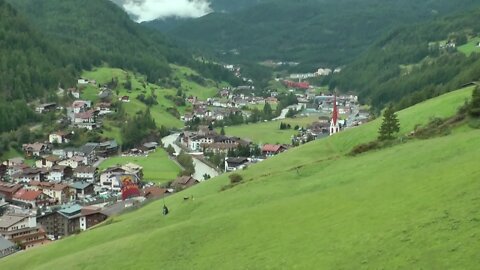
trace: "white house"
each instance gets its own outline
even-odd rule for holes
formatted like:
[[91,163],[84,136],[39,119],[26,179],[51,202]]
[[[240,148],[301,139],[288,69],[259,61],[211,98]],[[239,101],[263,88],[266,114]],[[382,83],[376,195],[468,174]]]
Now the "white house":
[[57,184],[57,183],[48,188],[43,188],[43,193],[57,201],[58,204],[62,204],[68,201],[69,199],[69,186],[64,184]]
[[49,157],[44,157],[40,159],[35,162],[35,166],[38,168],[51,168],[59,162],[60,160],[58,157],[54,156],[47,156]]
[[64,171],[60,169],[53,169],[47,174],[46,179],[50,181],[59,183],[63,181],[64,179]]
[[82,164],[85,164],[86,157],[76,156],[72,156],[71,158],[61,161],[57,164],[64,166],[68,166],[74,169],[78,167]]
[[191,137],[188,141],[188,145],[189,149],[193,151],[197,151],[201,150],[201,145],[204,144],[209,144],[214,143],[214,139],[213,137],[197,136],[193,136],[195,137]]
[[74,113],[77,114],[85,111],[91,107],[91,101],[77,100],[72,103],[72,108]]
[[81,78],[77,80],[77,84],[80,85],[86,85],[90,82],[88,81],[90,80]]
[[56,143],[60,144],[69,143],[70,141],[71,133],[67,133],[60,131],[58,132],[57,132],[49,134],[49,142],[52,143]]
[[92,183],[95,181],[97,173],[97,169],[93,167],[87,166],[80,166],[76,168],[73,175],[75,179],[84,181]]
[[100,185],[105,188],[115,191],[120,191],[121,187],[121,181],[125,178],[130,178],[132,181],[137,182],[141,179],[143,173],[142,172],[143,168],[137,165],[129,163],[121,167],[112,167],[106,170],[100,174]]
[[95,108],[99,113],[99,115],[103,115],[112,113],[113,111],[111,109],[111,104],[109,103],[98,103],[95,107]]
[[238,170],[242,169],[246,167],[250,160],[247,158],[237,157],[239,158],[226,158],[225,161],[225,172],[229,172]]
[[29,184],[30,185],[28,189],[31,190],[36,191],[40,191],[55,200],[58,204],[62,204],[69,200],[69,186],[64,184],[45,182],[38,182],[34,181]]

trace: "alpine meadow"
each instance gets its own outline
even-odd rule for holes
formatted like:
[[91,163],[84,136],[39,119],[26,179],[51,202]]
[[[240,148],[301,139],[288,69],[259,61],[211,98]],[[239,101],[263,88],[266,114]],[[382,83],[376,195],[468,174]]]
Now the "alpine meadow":
[[479,1],[437,1],[269,0],[134,0],[0,0],[0,213],[0,269],[115,269],[477,269],[480,262],[480,150],[480,29],[476,21],[480,14]]

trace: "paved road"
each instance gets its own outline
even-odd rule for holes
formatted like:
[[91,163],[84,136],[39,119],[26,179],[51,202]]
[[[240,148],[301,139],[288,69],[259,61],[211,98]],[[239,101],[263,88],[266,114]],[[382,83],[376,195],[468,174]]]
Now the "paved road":
[[352,109],[352,113],[348,116],[347,121],[347,127],[353,127],[353,123],[355,122],[357,118],[356,116],[359,112],[359,110],[357,106],[354,106]]
[[[218,172],[201,161],[193,157],[193,161],[195,168],[195,173],[192,177],[201,181],[204,179],[203,176],[204,174],[208,174],[212,177],[218,176],[219,174]],[[179,136],[179,133],[176,133],[162,138],[162,142],[164,145],[164,147],[168,147],[168,145],[172,145],[172,146],[175,150],[176,154],[179,154],[181,150],[175,143]]]
[[296,104],[298,105],[293,105],[289,106],[281,111],[281,113],[279,117],[272,119],[272,121],[281,120],[285,119],[288,112],[291,109],[301,110],[302,109],[302,105]]
[[97,161],[91,166],[95,167],[99,167],[100,166],[102,162],[106,160],[105,158],[99,157]]

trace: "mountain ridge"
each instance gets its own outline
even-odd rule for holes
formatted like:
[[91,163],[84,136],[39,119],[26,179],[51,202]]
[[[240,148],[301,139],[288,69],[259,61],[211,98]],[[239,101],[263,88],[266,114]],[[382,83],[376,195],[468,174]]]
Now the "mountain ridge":
[[[303,63],[302,69],[311,69],[323,65],[339,66],[347,63],[367,49],[372,41],[380,37],[384,32],[399,26],[430,19],[453,12],[466,9],[479,4],[474,1],[470,1],[454,4],[449,1],[421,2],[413,1],[406,2],[370,0],[361,2],[348,0],[338,1],[318,1],[308,0],[299,2],[284,1],[264,2],[249,8],[230,13],[212,13],[203,17],[191,20],[170,31],[168,35],[186,44],[194,43],[204,49],[215,53],[219,58],[234,61],[238,61],[242,59],[257,60],[297,61]],[[241,54],[227,54],[232,50],[236,50]]]

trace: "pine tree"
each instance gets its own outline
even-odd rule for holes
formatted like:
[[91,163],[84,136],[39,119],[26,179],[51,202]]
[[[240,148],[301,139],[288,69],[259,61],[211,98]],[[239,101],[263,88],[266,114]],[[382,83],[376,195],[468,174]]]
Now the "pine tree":
[[226,134],[223,126],[221,128],[220,134],[224,136]]
[[385,111],[383,115],[383,121],[379,130],[379,135],[378,139],[381,141],[390,140],[395,138],[395,134],[399,132],[400,130],[400,124],[396,114],[395,113],[392,105],[389,105]]
[[265,103],[263,110],[264,118],[264,120],[270,120],[272,118],[272,114],[273,112],[270,104],[269,103]]
[[478,86],[473,92],[472,96],[472,100],[470,104],[468,112],[469,112],[470,116],[475,117],[480,117],[480,89]]

